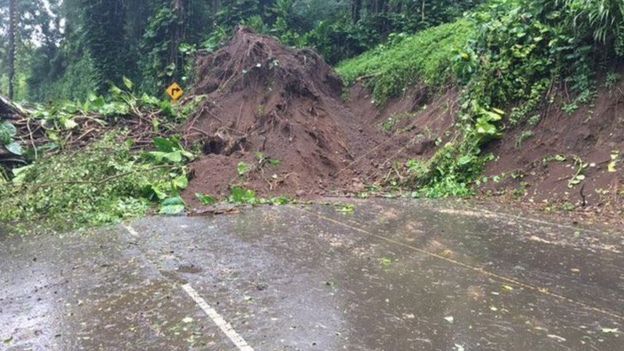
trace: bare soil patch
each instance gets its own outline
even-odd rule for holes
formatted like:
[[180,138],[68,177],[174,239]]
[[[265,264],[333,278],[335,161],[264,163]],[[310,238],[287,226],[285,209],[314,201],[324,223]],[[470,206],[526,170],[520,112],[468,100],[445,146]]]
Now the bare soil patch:
[[[488,164],[487,175],[491,177],[499,176],[502,181],[498,183],[490,183],[483,188],[484,193],[492,193],[547,209],[581,209],[585,212],[621,211],[624,201],[624,81],[614,87],[606,88],[603,83],[595,101],[587,106],[581,106],[573,113],[565,113],[560,107],[561,101],[568,100],[564,91],[559,91],[557,103],[543,110],[539,124],[534,127],[524,126],[508,132],[503,139],[491,146],[491,151],[497,156],[497,160]],[[617,156],[617,162],[613,164],[612,154]]]

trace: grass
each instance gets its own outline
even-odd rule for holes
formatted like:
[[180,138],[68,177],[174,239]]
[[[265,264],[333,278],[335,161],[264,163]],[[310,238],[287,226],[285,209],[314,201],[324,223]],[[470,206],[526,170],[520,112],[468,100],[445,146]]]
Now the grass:
[[467,20],[460,20],[453,23],[446,24],[423,31],[407,38],[392,46],[381,46],[358,57],[342,62],[336,69],[347,84],[354,84],[359,78],[366,77],[367,84],[373,91],[373,95],[376,103],[383,104],[391,97],[399,95],[406,87],[420,83],[429,86],[440,86],[450,82],[453,78],[453,72],[452,67],[460,49],[464,48],[474,35],[475,29],[472,23]]

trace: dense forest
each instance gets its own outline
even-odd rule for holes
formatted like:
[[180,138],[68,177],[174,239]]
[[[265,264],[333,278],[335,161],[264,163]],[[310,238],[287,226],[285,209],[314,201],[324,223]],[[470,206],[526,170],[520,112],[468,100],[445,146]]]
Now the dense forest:
[[[122,76],[127,76],[149,92],[160,92],[165,84],[172,80],[188,81],[195,53],[199,50],[214,50],[228,37],[235,25],[244,24],[264,33],[279,37],[284,43],[300,47],[311,46],[317,48],[331,64],[351,57],[375,46],[393,33],[410,33],[454,19],[477,4],[478,0],[397,1],[297,0],[247,0],[225,1],[191,0],[108,1],[58,0],[3,0],[0,4],[0,16],[8,18],[9,4],[15,3],[16,72],[15,97],[20,100],[44,101],[50,99],[65,99],[84,98],[92,91],[106,92],[111,82],[120,84]],[[2,70],[1,91],[8,96],[8,63],[11,57],[11,40],[2,40],[0,66]],[[0,29],[3,37],[11,37],[7,21],[2,21]]]
[[[0,144],[9,152],[1,153],[0,196],[9,199],[0,205],[0,219],[65,218],[68,212],[84,214],[78,224],[100,224],[143,213],[156,202],[165,213],[183,211],[189,203],[209,205],[222,200],[237,203],[283,203],[302,194],[326,195],[330,190],[341,195],[437,197],[506,193],[517,199],[568,209],[582,208],[589,204],[620,203],[624,194],[620,188],[623,138],[616,132],[624,123],[620,112],[624,50],[624,2],[618,0],[149,0],[0,0],[0,57],[0,94],[27,107],[12,106],[18,120],[0,125]],[[164,90],[175,81],[191,93],[179,104],[169,101]]]

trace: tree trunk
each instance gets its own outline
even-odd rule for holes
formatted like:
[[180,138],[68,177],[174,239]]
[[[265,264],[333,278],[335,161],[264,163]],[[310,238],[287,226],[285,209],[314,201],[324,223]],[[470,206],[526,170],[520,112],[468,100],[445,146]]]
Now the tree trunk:
[[0,96],[0,121],[7,119],[13,119],[22,116],[22,117],[28,115],[31,111],[26,110],[10,101],[10,100]]
[[362,0],[352,0],[352,4],[351,8],[352,14],[352,21],[354,24],[358,22],[359,22],[361,14],[362,6]]
[[212,4],[211,8],[214,13],[215,11],[215,13],[219,11],[221,7],[221,0],[212,0]]
[[9,34],[8,32],[9,39],[8,66],[8,79],[9,89],[8,96],[11,101],[14,97],[14,88],[15,68],[16,48],[15,37],[16,39],[17,21],[17,15],[16,0],[10,0],[9,5]]
[[174,29],[170,54],[170,60],[175,66],[175,79],[179,79],[183,72],[183,59],[179,49],[185,38],[186,13],[185,0],[173,0],[172,4],[177,23],[175,25]]

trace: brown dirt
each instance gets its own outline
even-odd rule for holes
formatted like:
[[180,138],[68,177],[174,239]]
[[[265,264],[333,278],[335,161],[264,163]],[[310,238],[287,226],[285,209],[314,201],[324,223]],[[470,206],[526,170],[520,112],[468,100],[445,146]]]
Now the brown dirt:
[[[427,156],[433,153],[436,138],[444,138],[444,132],[451,127],[458,93],[452,90],[440,96],[429,93],[423,89],[414,89],[380,109],[373,105],[368,91],[359,84],[351,89],[349,101],[343,101],[343,85],[331,67],[317,54],[310,50],[297,50],[284,47],[271,37],[258,35],[245,28],[239,28],[229,44],[213,54],[198,59],[198,83],[193,93],[206,96],[205,102],[185,127],[187,142],[202,144],[204,155],[191,165],[192,177],[189,187],[183,195],[188,202],[197,206],[194,193],[203,193],[223,197],[229,194],[231,186],[238,185],[255,190],[262,196],[288,195],[307,198],[328,195],[339,195],[363,191],[366,185],[379,183],[392,172],[393,161]],[[251,166],[252,171],[244,176],[237,175],[237,167],[241,161]],[[382,125],[389,117],[398,120],[392,132],[384,132]],[[258,161],[257,152],[281,163],[277,166]]]
[[[374,106],[369,90],[362,81],[344,93],[342,82],[316,52],[286,48],[270,37],[258,35],[241,27],[227,46],[213,54],[201,57],[198,62],[198,82],[193,94],[206,96],[205,102],[185,127],[187,142],[202,144],[204,155],[191,165],[193,178],[183,196],[192,206],[199,207],[194,194],[203,193],[225,198],[233,185],[238,185],[254,190],[262,197],[283,195],[306,198],[351,195],[364,191],[368,185],[380,185],[401,175],[393,167],[410,159],[426,159],[433,155],[437,147],[453,137],[453,122],[459,108],[457,88],[439,94],[418,86],[407,90],[403,96],[393,99],[382,107]],[[490,180],[482,189],[482,199],[502,203],[516,202],[514,206],[553,211],[576,208],[574,216],[588,219],[597,214],[611,213],[617,222],[623,208],[624,152],[624,82],[615,88],[600,90],[596,102],[569,115],[561,110],[562,102],[570,99],[563,89],[555,93],[557,102],[544,109],[539,125],[532,128],[526,125],[506,132],[504,138],[488,148],[498,159],[488,164],[486,174]],[[578,184],[570,184],[576,173],[579,160],[589,165],[583,172],[585,179]],[[613,152],[620,152],[615,174],[607,171]],[[251,172],[243,176],[237,175],[237,167],[242,161],[251,167]],[[277,166],[257,160],[257,152],[280,162]],[[535,134],[519,144],[520,135],[529,130]],[[565,161],[554,160],[557,155],[565,157]],[[492,182],[493,177],[500,178],[500,182]]]
[[[535,127],[524,126],[508,132],[504,138],[492,146],[491,151],[497,156],[497,160],[489,164],[486,172],[489,177],[501,176],[500,184],[491,183],[483,188],[484,194],[496,194],[508,199],[536,205],[545,210],[579,209],[585,212],[620,212],[624,203],[624,82],[611,89],[603,88],[599,90],[597,99],[589,106],[582,107],[570,116],[561,110],[562,101],[569,101],[564,89],[554,93],[556,102],[542,112],[541,122]],[[581,160],[589,166],[583,172],[585,180],[576,185],[569,182],[577,173],[578,165],[576,160]],[[619,161],[616,167],[616,172],[609,172],[608,167],[613,153],[619,153]],[[534,135],[520,144],[518,141],[521,134],[529,130],[533,131]],[[565,161],[557,161],[552,158],[557,155],[565,157]]]

